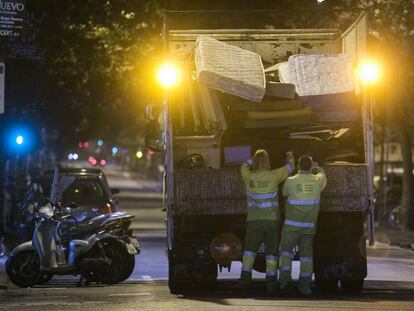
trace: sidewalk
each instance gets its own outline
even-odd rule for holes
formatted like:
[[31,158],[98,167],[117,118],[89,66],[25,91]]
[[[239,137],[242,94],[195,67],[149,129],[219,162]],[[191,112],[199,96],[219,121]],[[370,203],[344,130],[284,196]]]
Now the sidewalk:
[[2,257],[0,257],[0,290],[3,290],[8,288],[10,284],[10,283],[6,274],[5,269],[5,264],[7,260],[8,257],[6,256]]
[[387,229],[377,228],[375,232],[375,240],[379,242],[388,244],[394,246],[398,246],[404,248],[413,249],[414,251],[414,231],[408,231],[404,232],[399,230],[393,229]]

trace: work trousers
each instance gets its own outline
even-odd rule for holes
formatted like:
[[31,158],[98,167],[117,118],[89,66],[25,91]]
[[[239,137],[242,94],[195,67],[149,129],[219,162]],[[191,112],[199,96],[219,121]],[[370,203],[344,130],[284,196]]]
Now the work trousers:
[[245,243],[245,250],[243,256],[243,260],[241,274],[241,281],[246,285],[251,282],[254,263],[257,253],[262,243],[265,245],[266,263],[266,273],[267,287],[268,291],[272,291],[276,290],[276,286],[278,265],[278,251],[280,239],[281,223],[280,221],[272,220],[255,220],[247,222],[247,229]]
[[281,289],[289,284],[288,283],[292,281],[291,275],[292,265],[292,260],[294,256],[293,248],[297,245],[299,250],[300,268],[300,274],[298,284],[298,289],[302,294],[307,295],[311,293],[310,285],[312,280],[313,268],[313,241],[314,235],[301,233],[300,231],[290,231],[282,230],[280,249],[280,273],[279,280]]

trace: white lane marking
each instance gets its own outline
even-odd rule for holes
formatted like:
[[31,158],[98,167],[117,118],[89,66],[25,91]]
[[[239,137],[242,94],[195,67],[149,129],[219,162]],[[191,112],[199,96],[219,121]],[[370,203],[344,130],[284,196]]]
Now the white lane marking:
[[145,280],[151,280],[152,281],[153,280],[151,276],[149,275],[142,275],[142,278]]
[[108,296],[147,296],[152,294],[150,293],[121,293],[117,294],[111,294]]
[[30,290],[37,291],[52,290],[66,290],[69,288],[63,287],[49,287],[45,288],[30,288]]
[[61,298],[67,298],[70,296],[44,296],[32,297],[28,296],[30,297],[20,297],[18,298],[32,299],[36,300],[37,299],[47,299],[54,298],[52,299]]
[[101,304],[105,302],[99,301],[82,301],[78,302],[44,302],[24,303],[13,303],[7,304],[7,303],[1,306],[14,307],[20,307],[25,306],[23,307],[34,306],[39,306],[37,307],[46,306],[78,306],[81,304]]

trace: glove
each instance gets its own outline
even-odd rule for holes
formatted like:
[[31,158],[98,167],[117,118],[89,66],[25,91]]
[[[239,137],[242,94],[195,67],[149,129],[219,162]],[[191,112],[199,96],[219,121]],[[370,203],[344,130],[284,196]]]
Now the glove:
[[289,151],[290,152],[286,152],[286,160],[287,164],[292,168],[288,171],[291,172],[294,170],[295,166],[295,159],[293,153]]
[[317,162],[313,162],[312,166],[310,172],[311,170],[311,173],[315,174],[319,172],[319,166]]

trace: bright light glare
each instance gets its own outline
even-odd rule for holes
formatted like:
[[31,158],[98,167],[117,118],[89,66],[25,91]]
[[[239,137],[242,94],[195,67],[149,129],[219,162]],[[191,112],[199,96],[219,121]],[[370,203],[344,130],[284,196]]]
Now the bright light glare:
[[117,147],[113,147],[112,149],[112,153],[115,154],[119,153],[118,152],[118,148]]
[[143,157],[143,152],[141,151],[137,151],[136,156],[139,160],[140,159]]
[[79,155],[76,153],[73,154],[73,159],[76,160],[78,159]]
[[22,135],[18,135],[16,138],[16,142],[18,145],[22,145],[24,141],[24,139]]
[[364,84],[372,84],[376,82],[379,78],[380,74],[380,71],[378,65],[374,63],[370,62],[362,65],[361,66],[359,70],[359,75],[361,79]]
[[97,146],[102,146],[104,143],[102,139],[99,139],[97,143],[99,145]]
[[68,156],[68,159],[71,160],[73,159],[73,155],[71,152]]
[[157,76],[159,82],[163,87],[170,88],[177,84],[179,80],[179,71],[177,68],[170,64],[164,64],[159,68]]

